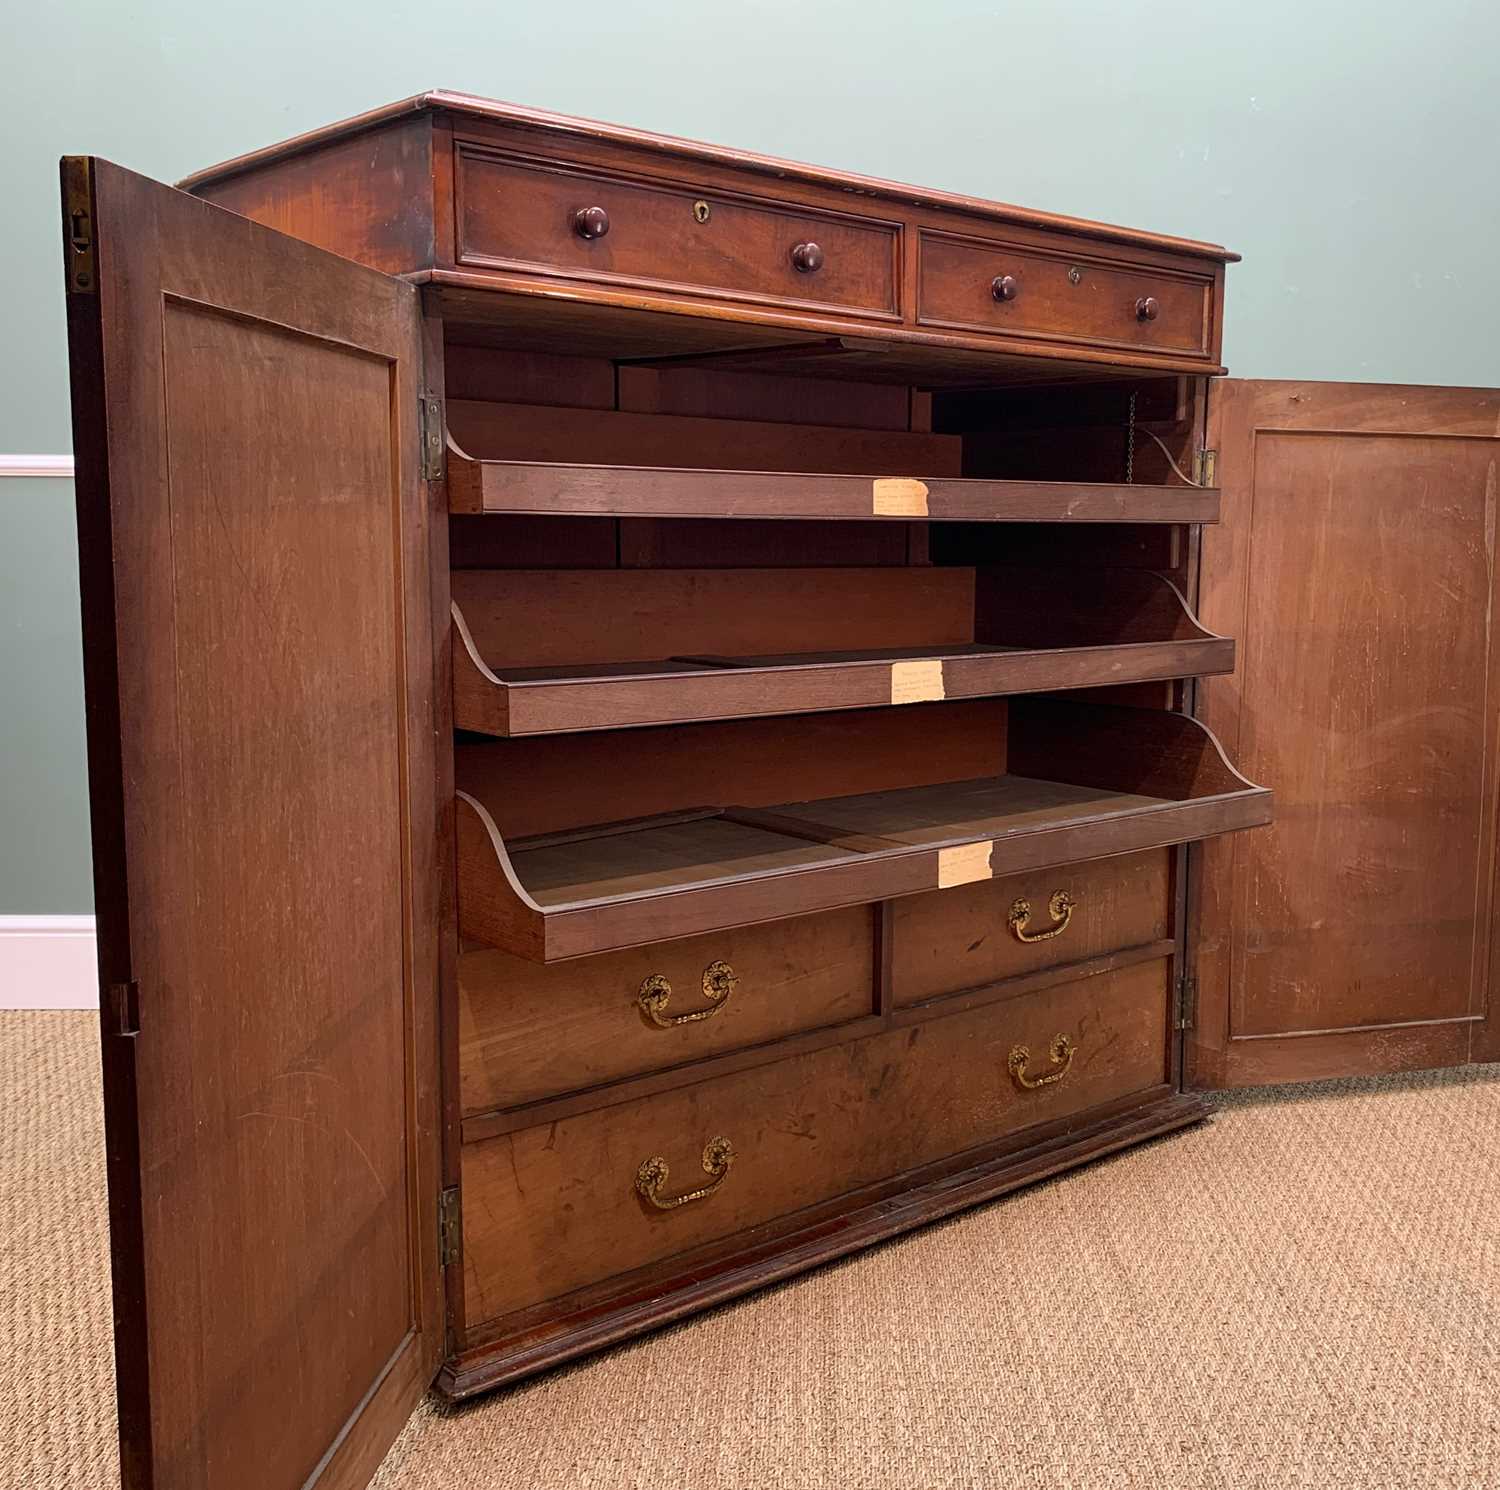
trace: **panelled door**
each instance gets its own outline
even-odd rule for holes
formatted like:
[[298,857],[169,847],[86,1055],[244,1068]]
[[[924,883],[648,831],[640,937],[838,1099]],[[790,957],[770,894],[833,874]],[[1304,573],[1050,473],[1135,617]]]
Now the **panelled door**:
[[1500,700],[1496,534],[1500,486],[1500,390],[1231,380],[1210,394],[1223,496],[1223,523],[1204,530],[1199,615],[1209,628],[1240,638],[1237,672],[1201,681],[1199,713],[1246,775],[1276,791],[1275,824],[1197,848],[1198,1002],[1186,1049],[1188,1084],[1208,1087],[1300,1080],[1500,1059],[1500,1020],[1492,1019],[1493,925]]
[[438,1251],[437,818],[428,513],[418,454],[419,312],[411,287],[103,162],[75,157],[63,162],[64,234],[74,413],[122,1462],[125,1490],[326,1490],[363,1485],[438,1366],[444,1340]]

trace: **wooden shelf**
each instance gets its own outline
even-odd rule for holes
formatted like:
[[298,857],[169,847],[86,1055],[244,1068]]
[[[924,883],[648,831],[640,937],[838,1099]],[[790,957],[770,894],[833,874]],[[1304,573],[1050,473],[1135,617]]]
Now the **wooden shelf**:
[[[1160,711],[1027,698],[1011,703],[1007,772],[995,776],[762,807],[713,806],[506,842],[497,826],[495,781],[459,762],[459,914],[462,933],[532,960],[547,962],[862,902],[892,898],[1032,869],[1198,839],[1270,821],[1270,792],[1241,778],[1207,730],[1184,716]],[[482,781],[488,801],[463,788]]]
[[752,518],[791,520],[933,520],[1028,523],[1215,523],[1220,513],[1217,489],[1182,486],[985,479],[936,476],[835,474],[481,460],[472,459],[449,440],[448,485],[450,510],[456,513],[586,515],[623,517]]
[[[566,579],[531,571],[472,571],[454,574],[454,719],[459,727],[499,737],[871,707],[1150,681],[1233,671],[1234,642],[1202,629],[1170,582],[1145,571],[1057,571],[994,568],[974,569],[605,572]],[[571,610],[597,617],[598,634],[559,639],[560,618],[545,637],[528,638],[527,615],[559,617]],[[670,638],[693,649],[688,655],[641,659],[605,653],[611,639],[623,650]],[[804,651],[779,650],[798,630]],[[755,605],[774,614],[756,626]],[[597,661],[577,655],[596,646]],[[860,612],[871,615],[862,637]],[[774,649],[756,650],[757,635]]]

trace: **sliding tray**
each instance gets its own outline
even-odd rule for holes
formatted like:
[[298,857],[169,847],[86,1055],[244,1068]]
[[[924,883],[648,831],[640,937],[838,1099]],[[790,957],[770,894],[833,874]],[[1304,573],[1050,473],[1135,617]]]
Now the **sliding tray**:
[[[1141,682],[1233,671],[1234,642],[1204,630],[1169,580],[1141,570],[916,568],[856,570],[597,571],[571,573],[474,570],[454,573],[454,718],[459,727],[499,737],[870,707]],[[641,647],[670,641],[677,655],[640,659]],[[539,631],[533,620],[541,614],[558,620]]]
[[480,460],[471,458],[449,440],[448,485],[450,511],[457,513],[590,515],[623,517],[902,520],[1050,523],[1216,523],[1219,519],[1219,491],[1202,487],[987,479],[935,476],[834,474]]
[[706,807],[505,843],[497,824],[507,791],[525,793],[525,781],[497,781],[471,753],[499,747],[470,746],[459,751],[458,875],[460,928],[464,934],[534,961],[548,962],[856,903],[892,898],[1027,870],[1184,842],[1269,822],[1270,791],[1250,784],[1229,765],[1213,735],[1188,717],[1160,711],[1023,698],[1010,703],[1007,771],[990,777],[759,807]]

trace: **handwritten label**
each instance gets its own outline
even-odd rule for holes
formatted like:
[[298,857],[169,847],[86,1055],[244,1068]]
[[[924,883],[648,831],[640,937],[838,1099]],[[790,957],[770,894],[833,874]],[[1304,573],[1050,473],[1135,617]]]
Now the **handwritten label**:
[[945,699],[943,664],[940,659],[921,660],[899,661],[891,664],[890,701],[893,705]]
[[948,888],[977,881],[987,880],[993,877],[991,865],[992,841],[981,842],[942,848],[938,850],[938,888]]
[[878,516],[924,518],[928,516],[928,487],[923,481],[912,478],[875,478],[873,482],[873,515]]

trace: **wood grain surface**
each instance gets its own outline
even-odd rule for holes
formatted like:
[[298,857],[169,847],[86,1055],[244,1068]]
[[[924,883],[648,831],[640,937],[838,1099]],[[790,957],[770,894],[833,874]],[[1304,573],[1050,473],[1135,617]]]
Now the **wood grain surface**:
[[[1171,902],[1170,851],[1163,849],[1027,873],[940,892],[907,897],[892,904],[892,994],[897,1005],[909,1005],[1057,964],[1154,941],[1169,934]],[[1054,924],[1047,905],[1059,889],[1069,895],[1074,906],[1063,932],[1050,940],[1027,943],[1016,937],[1008,919],[1014,900],[1024,897],[1032,912],[1022,928],[1032,934]]]
[[1202,710],[1245,770],[1274,786],[1284,807],[1270,832],[1203,850],[1201,1009],[1191,1051],[1193,1080],[1205,1084],[1242,1084],[1445,1065],[1499,1054],[1489,1009],[1497,773],[1495,544],[1500,397],[1497,391],[1253,381],[1230,384],[1216,394],[1228,523],[1205,542],[1202,611],[1206,623],[1242,634],[1246,661],[1237,675],[1203,685]]
[[416,464],[419,307],[410,287],[102,162],[66,160],[64,182],[91,195],[99,278],[96,292],[69,296],[115,1297],[122,1473],[125,1490],[332,1490],[363,1485],[436,1370],[444,1345],[437,1251],[437,953],[439,893],[428,511]]
[[[492,1111],[679,1065],[871,1014],[877,1009],[876,934],[873,907],[859,906],[759,927],[745,928],[547,967],[492,949],[474,948],[459,959],[461,1066],[465,1115]],[[645,1018],[638,999],[646,979],[659,974],[671,984],[665,1015],[672,1018],[711,1007],[701,990],[705,969],[720,961],[728,966],[737,981],[730,995],[708,1018],[664,1029]]]
[[[1166,963],[1158,961],[974,1011],[943,1018],[465,1147],[467,1295],[476,1324],[721,1238],[1011,1133],[1162,1084],[1166,1070]],[[709,1140],[722,1135],[734,1145],[735,1160],[720,1190],[669,1212],[644,1205],[632,1183],[642,1161],[659,1154],[670,1166],[669,1196],[707,1182],[699,1157]],[[1047,1048],[1058,1033],[1077,1041],[1077,1055],[1063,1080],[1031,1092],[1020,1090],[1006,1068],[1013,1047],[1026,1044],[1038,1069],[1047,1069]]]

